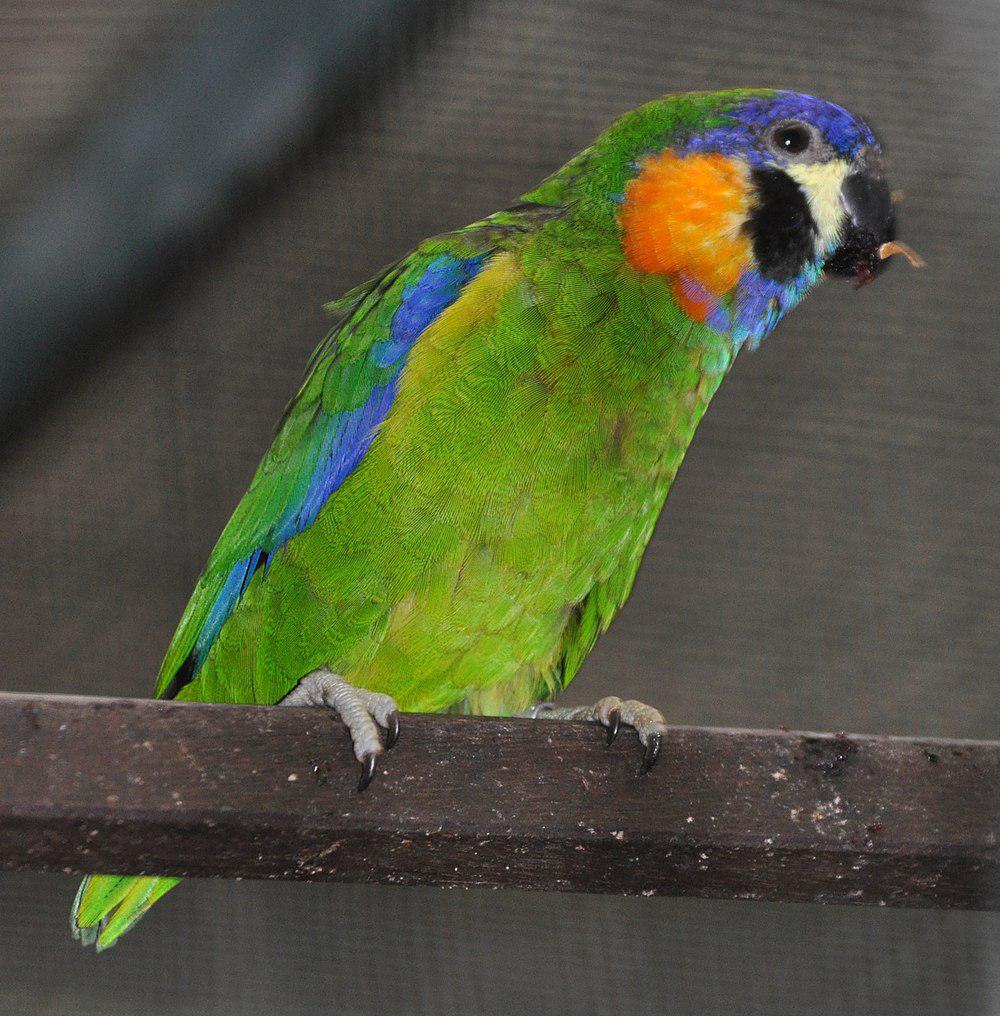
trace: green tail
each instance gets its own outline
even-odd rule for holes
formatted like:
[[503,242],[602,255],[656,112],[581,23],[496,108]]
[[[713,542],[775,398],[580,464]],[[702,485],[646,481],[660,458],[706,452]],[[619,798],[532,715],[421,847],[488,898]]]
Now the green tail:
[[98,952],[113,945],[119,937],[131,928],[157,900],[178,883],[181,879],[164,877],[99,875],[84,877],[71,909],[71,927],[73,934],[84,946],[95,944]]

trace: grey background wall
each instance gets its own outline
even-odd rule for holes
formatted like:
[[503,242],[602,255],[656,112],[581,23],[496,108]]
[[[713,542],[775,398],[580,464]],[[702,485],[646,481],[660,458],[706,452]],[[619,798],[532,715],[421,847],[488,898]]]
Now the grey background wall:
[[[428,235],[501,207],[571,155],[621,111],[668,90],[771,83],[816,92],[869,115],[890,148],[894,183],[905,191],[903,232],[930,262],[922,275],[898,267],[865,291],[828,283],[753,355],[742,356],[703,424],[660,523],[629,604],[566,697],[580,703],[614,690],[658,703],[677,722],[996,737],[1000,729],[997,511],[1000,433],[997,425],[1000,109],[1000,5],[973,1],[687,3],[469,2],[452,14],[346,135],[328,135],[269,197],[248,203],[199,268],[131,318],[113,351],[48,391],[49,408],[0,459],[0,688],[144,696],[201,564],[246,483],[324,325],[321,305]],[[74,878],[0,874],[0,1013],[491,1013],[1000,1014],[1000,920],[990,915],[346,886],[192,883],[168,897],[122,946],[101,957],[81,952],[65,931]],[[70,141],[124,75],[194,25],[195,5],[168,0],[76,4],[66,0],[7,0],[0,8],[0,210],[10,210],[43,161]]]

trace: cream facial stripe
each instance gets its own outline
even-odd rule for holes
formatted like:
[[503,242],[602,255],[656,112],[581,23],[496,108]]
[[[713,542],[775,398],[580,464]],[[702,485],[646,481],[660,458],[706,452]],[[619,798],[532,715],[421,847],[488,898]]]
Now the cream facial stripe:
[[806,197],[813,217],[818,229],[818,247],[821,252],[835,247],[839,239],[845,214],[840,195],[842,184],[851,167],[845,160],[837,159],[826,163],[789,165],[785,169],[788,175],[799,184]]

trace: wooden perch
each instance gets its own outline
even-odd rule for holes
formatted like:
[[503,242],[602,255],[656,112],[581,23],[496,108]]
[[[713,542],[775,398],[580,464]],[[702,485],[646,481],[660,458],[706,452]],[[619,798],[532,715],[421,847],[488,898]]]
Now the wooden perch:
[[675,727],[652,774],[639,776],[640,750],[631,731],[606,748],[602,731],[584,723],[406,715],[399,745],[382,759],[372,788],[356,794],[357,770],[344,729],[328,711],[0,694],[0,867],[19,869],[388,882],[889,905],[1000,908],[1000,743]]

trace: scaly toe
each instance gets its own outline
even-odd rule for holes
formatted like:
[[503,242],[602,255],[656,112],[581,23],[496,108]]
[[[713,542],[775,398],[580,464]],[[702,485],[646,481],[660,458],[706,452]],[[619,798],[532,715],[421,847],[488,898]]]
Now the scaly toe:
[[398,740],[400,728],[400,716],[398,706],[393,698],[383,693],[360,691],[359,695],[373,720],[386,731],[384,746],[386,750],[391,749]]

